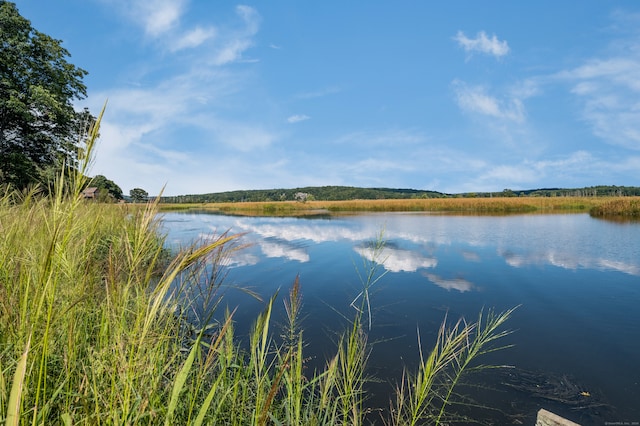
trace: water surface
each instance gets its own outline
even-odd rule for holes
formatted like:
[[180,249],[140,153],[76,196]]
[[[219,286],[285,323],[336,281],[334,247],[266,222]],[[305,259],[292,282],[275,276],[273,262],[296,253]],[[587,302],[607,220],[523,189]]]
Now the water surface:
[[[586,425],[617,421],[640,422],[640,308],[640,223],[612,223],[582,214],[560,215],[472,216],[391,213],[317,218],[242,217],[190,212],[163,214],[168,246],[177,247],[220,232],[245,233],[241,242],[251,244],[228,260],[226,284],[248,287],[266,299],[279,289],[284,295],[299,274],[304,298],[304,331],[311,366],[320,366],[335,350],[335,335],[347,326],[343,316],[350,317],[355,313],[348,305],[361,289],[357,271],[371,252],[367,245],[383,231],[386,244],[382,257],[387,274],[375,287],[371,298],[373,313],[369,340],[374,343],[369,365],[371,373],[382,380],[370,386],[371,405],[387,406],[390,394],[404,367],[414,369],[418,360],[417,339],[418,329],[425,347],[431,347],[437,328],[445,316],[474,320],[482,309],[504,310],[520,305],[507,326],[516,331],[504,341],[514,347],[491,355],[486,361],[504,364],[556,378],[565,377],[585,392],[585,402],[594,397],[612,407],[580,411],[551,401],[534,398],[502,385],[505,376],[496,373],[482,379],[493,390],[477,393],[477,398],[502,410],[481,414],[486,421],[499,424],[523,414],[525,423],[530,423],[538,408],[544,407]],[[239,291],[227,290],[225,302],[238,309],[236,317],[239,334],[245,333],[264,304]]]

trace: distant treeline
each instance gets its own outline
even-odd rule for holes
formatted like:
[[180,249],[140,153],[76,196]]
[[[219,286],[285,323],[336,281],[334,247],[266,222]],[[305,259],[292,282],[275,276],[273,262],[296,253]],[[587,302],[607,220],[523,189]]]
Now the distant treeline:
[[314,200],[325,201],[395,199],[430,198],[448,198],[452,197],[465,198],[518,197],[556,197],[579,196],[589,197],[612,196],[640,196],[640,187],[610,186],[597,186],[573,189],[553,188],[522,190],[505,189],[498,192],[476,192],[453,194],[448,194],[435,191],[408,189],[380,188],[366,188],[343,186],[324,186],[320,187],[307,187],[288,189],[244,190],[202,194],[171,196],[162,197],[161,202],[166,203],[209,203],[279,201],[309,201]]

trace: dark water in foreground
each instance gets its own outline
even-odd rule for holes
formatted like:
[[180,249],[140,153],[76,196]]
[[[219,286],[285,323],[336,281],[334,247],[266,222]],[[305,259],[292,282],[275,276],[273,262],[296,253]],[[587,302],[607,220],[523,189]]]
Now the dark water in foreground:
[[[252,244],[229,259],[226,284],[248,287],[267,298],[280,288],[283,296],[299,273],[304,297],[304,327],[310,364],[321,365],[335,350],[335,333],[343,330],[346,323],[339,313],[351,318],[355,312],[348,305],[361,289],[356,269],[370,252],[365,247],[383,229],[386,242],[384,267],[389,271],[372,293],[373,321],[369,341],[374,343],[369,365],[371,374],[382,380],[370,386],[370,405],[385,407],[404,366],[414,370],[418,360],[417,337],[418,327],[425,349],[432,346],[437,328],[445,316],[473,320],[484,307],[502,311],[521,304],[506,326],[516,331],[503,342],[515,347],[490,355],[486,362],[513,365],[516,383],[523,384],[526,372],[535,372],[534,388],[556,380],[583,395],[585,405],[604,404],[598,408],[585,409],[540,398],[503,384],[510,381],[507,372],[482,375],[482,384],[488,389],[468,391],[479,401],[497,408],[473,413],[491,424],[532,423],[537,410],[543,407],[583,424],[637,424],[640,420],[640,223],[616,223],[592,218],[585,214],[561,215],[467,216],[408,214],[371,214],[314,219],[239,217],[200,213],[163,213],[169,246],[185,245],[198,238],[229,230],[233,233],[247,232],[241,242]],[[238,309],[236,316],[238,334],[246,331],[264,304],[239,291],[227,290],[226,302]]]

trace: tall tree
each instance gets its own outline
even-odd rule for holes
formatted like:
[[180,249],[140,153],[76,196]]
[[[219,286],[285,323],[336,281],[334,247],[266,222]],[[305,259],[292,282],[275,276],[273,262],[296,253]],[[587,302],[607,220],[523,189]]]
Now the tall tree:
[[58,168],[64,163],[74,166],[76,158],[76,146],[88,119],[92,118],[88,110],[80,112],[75,111],[72,101],[86,97],[86,87],[83,82],[86,71],[71,64],[65,59],[71,55],[62,46],[62,42],[34,29],[29,21],[20,15],[15,3],[0,0],[0,183],[10,183],[20,188],[38,180],[40,170],[54,167]]
[[133,202],[139,203],[142,202],[147,201],[148,197],[148,192],[141,188],[132,188],[129,193],[131,198],[132,198]]
[[96,175],[94,178],[88,181],[88,186],[92,187],[96,187],[100,190],[104,191],[115,199],[119,200],[123,199],[123,194],[122,190],[116,183],[102,175]]

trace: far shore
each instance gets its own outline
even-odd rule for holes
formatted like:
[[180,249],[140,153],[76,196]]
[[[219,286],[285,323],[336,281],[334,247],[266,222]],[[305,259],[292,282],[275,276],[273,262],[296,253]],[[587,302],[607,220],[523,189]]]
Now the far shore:
[[640,197],[496,197],[492,198],[455,198],[399,199],[324,201],[317,200],[304,202],[290,201],[276,201],[220,203],[160,204],[161,211],[206,210],[229,214],[246,215],[291,216],[331,214],[347,214],[351,212],[430,212],[468,214],[485,214],[489,215],[500,214],[529,213],[590,213],[595,216],[622,216],[636,218],[640,217]]

